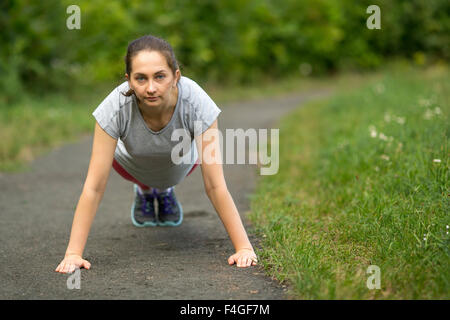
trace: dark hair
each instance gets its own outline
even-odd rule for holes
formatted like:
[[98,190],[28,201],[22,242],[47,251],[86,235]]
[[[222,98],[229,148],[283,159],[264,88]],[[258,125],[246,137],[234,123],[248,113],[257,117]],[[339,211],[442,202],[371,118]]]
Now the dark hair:
[[[144,50],[153,51],[157,51],[161,53],[166,59],[168,65],[172,71],[175,76],[175,74],[177,69],[179,69],[179,65],[175,57],[174,51],[169,43],[163,39],[152,35],[146,35],[130,42],[127,49],[127,53],[124,59],[126,67],[126,73],[131,77],[131,71],[132,60],[140,51]],[[134,92],[131,88],[125,93],[121,93],[127,96],[131,96]]]

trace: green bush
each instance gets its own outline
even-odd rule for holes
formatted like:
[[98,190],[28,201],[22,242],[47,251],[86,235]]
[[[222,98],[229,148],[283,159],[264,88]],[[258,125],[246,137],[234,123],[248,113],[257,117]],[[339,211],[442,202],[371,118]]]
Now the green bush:
[[[19,91],[40,93],[57,89],[69,90],[76,84],[123,79],[124,69],[123,57],[130,41],[146,34],[153,34],[166,39],[172,44],[185,74],[201,81],[240,83],[255,82],[262,78],[271,78],[301,73],[307,75],[352,68],[364,69],[375,68],[391,57],[400,56],[411,58],[420,65],[432,58],[448,59],[449,2],[444,0],[376,1],[381,9],[381,30],[370,30],[366,28],[367,8],[374,1],[292,0],[232,0],[224,1],[202,0],[186,1],[178,0],[88,1],[50,0],[43,2],[20,0],[4,0],[0,5],[0,40],[2,44],[0,48],[0,87],[3,103],[20,99]],[[68,30],[66,26],[66,8],[74,3],[81,8],[81,30]]]

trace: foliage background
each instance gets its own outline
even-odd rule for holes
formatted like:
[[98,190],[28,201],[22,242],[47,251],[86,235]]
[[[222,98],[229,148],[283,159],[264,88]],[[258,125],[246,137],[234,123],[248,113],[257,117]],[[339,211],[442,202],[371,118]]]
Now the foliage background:
[[[18,92],[30,94],[63,90],[67,91],[78,85],[93,85],[107,81],[122,81],[125,67],[123,59],[129,42],[145,34],[152,34],[168,40],[173,47],[185,75],[193,77],[200,82],[244,84],[299,74],[304,76],[325,74],[352,69],[364,70],[377,68],[393,57],[403,57],[422,64],[438,59],[446,61],[449,57],[450,2],[443,0],[410,0],[406,1],[370,0],[229,0],[225,1],[205,0],[140,0],[124,1],[98,0],[94,1],[54,0],[3,0],[0,4],[0,73],[0,107],[20,99]],[[370,30],[365,26],[369,15],[365,10],[371,3],[381,7],[381,30]],[[70,15],[65,10],[74,3],[81,8],[81,30],[68,30],[66,20]]]

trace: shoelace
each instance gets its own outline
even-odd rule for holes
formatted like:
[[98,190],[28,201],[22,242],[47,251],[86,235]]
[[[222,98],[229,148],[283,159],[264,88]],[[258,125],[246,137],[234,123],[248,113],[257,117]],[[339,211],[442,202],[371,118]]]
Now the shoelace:
[[167,214],[171,214],[175,213],[172,211],[172,206],[175,206],[175,200],[172,194],[173,192],[173,190],[172,190],[168,192],[164,192],[159,194],[159,198],[163,200],[164,205],[163,206],[163,213]]
[[154,214],[154,210],[152,210],[151,204],[153,203],[154,195],[154,193],[147,194],[141,195],[138,191],[138,196],[140,197],[141,203],[141,209],[144,214]]

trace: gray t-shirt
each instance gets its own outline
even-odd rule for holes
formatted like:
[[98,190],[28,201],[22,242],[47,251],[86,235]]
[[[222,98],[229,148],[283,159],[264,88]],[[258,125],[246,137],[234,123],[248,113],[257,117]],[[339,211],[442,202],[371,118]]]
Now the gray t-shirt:
[[[155,132],[148,127],[138,107],[136,98],[134,94],[129,97],[124,96],[121,92],[126,93],[129,88],[127,81],[115,88],[101,103],[92,114],[100,125],[109,135],[118,140],[114,156],[116,160],[128,173],[147,186],[159,188],[167,188],[175,185],[182,181],[196,162],[198,155],[194,137],[207,130],[216,119],[221,111],[214,102],[196,82],[182,75],[177,84],[178,88],[178,98],[174,112],[168,124],[162,130]],[[178,145],[178,150],[182,140],[179,136],[177,141],[172,141],[172,132],[176,129],[183,129],[190,140],[190,147],[189,152],[180,151],[179,155],[185,160],[178,165],[173,162],[171,157],[173,146]]]

